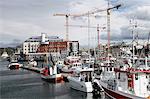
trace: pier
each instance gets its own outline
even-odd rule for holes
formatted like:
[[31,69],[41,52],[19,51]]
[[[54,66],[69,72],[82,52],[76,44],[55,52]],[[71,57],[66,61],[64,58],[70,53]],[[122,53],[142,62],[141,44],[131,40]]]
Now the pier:
[[40,73],[43,68],[32,67],[26,66],[22,66],[21,68],[25,69],[39,73]]
[[[39,73],[41,72],[43,68],[33,67],[25,66],[21,66],[23,67],[19,67],[21,68],[32,71]],[[67,77],[73,75],[70,73],[59,73],[63,76],[63,80],[66,82],[68,82],[68,81]]]

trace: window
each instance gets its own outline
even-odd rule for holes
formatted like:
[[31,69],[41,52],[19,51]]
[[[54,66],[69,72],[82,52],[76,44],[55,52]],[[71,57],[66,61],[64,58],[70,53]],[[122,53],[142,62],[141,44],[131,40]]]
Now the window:
[[110,68],[110,71],[112,71],[112,68]]
[[135,80],[138,80],[138,74],[135,74]]
[[120,79],[120,72],[118,75],[118,79]]

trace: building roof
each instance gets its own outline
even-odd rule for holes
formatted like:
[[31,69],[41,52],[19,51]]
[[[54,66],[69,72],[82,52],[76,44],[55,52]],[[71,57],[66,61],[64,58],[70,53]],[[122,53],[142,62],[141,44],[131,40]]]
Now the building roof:
[[[24,41],[27,42],[41,42],[41,38],[43,37],[40,36],[33,36]],[[52,41],[50,42],[55,41],[63,41],[63,39],[62,39],[57,36],[49,36],[48,39],[48,41]]]

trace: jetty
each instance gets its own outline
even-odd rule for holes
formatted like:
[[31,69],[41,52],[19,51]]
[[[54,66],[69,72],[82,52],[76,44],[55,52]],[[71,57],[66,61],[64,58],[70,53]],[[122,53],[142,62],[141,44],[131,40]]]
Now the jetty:
[[22,66],[21,68],[32,71],[39,73],[41,72],[43,68],[33,67],[26,66]]
[[[39,73],[41,72],[43,68],[35,67],[25,66],[21,66],[23,67],[19,67],[21,68],[32,71]],[[62,75],[65,82],[69,82],[68,81],[67,77],[73,75],[70,73],[59,73]]]

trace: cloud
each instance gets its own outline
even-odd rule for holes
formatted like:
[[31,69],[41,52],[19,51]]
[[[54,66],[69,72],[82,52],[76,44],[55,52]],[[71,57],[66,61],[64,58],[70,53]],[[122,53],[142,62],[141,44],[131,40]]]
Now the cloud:
[[148,6],[140,6],[136,8],[138,9],[134,9],[134,10],[129,12],[129,16],[127,17],[131,18],[134,18],[139,20],[150,21],[150,13],[149,8],[150,10],[150,5]]
[[1,34],[0,37],[0,48],[7,47],[15,47],[19,45],[23,42],[22,37],[20,39],[19,37],[14,35],[10,33],[0,33]]
[[0,42],[0,48],[13,47],[17,47],[15,46],[21,45],[21,40],[17,39],[14,39],[10,42]]
[[[2,0],[4,1],[0,2],[0,7],[2,11],[2,14],[0,18],[1,25],[0,34],[2,37],[0,43],[5,43],[9,38],[10,43],[13,42],[13,39],[18,39],[22,40],[19,42],[23,42],[26,39],[31,36],[40,35],[41,32],[45,32],[49,35],[57,35],[61,37],[65,38],[65,17],[54,17],[53,14],[58,13],[72,13],[79,14],[98,9],[105,9],[107,6],[107,0],[93,0],[95,1],[87,0],[43,0],[13,0],[13,2],[10,0]],[[139,27],[141,27],[142,28],[138,29],[139,36],[143,39],[147,39],[147,37],[146,36],[150,28],[150,15],[149,11],[150,7],[150,1],[148,0],[111,0],[111,6],[113,6],[117,4],[122,4],[121,8],[120,9],[111,11],[111,40],[116,40],[131,39],[132,37],[131,32],[128,28],[130,24],[129,25],[129,21],[131,18],[135,18],[137,22]],[[69,27],[69,36],[70,40],[79,40],[82,46],[83,45],[87,45],[88,40],[88,32],[87,28],[81,28]],[[107,24],[106,19],[106,12],[102,12],[104,13],[97,13],[101,16],[100,18],[90,17],[90,26],[95,26],[98,24],[103,27],[103,24]],[[69,24],[82,25],[87,25],[87,17],[80,17],[75,19],[73,18],[69,18]],[[96,29],[92,28],[90,30],[90,37],[92,44],[94,42],[93,38],[97,37],[97,33]],[[107,40],[107,32],[101,30],[100,34],[101,40],[102,42]],[[6,35],[3,34],[5,33]]]

